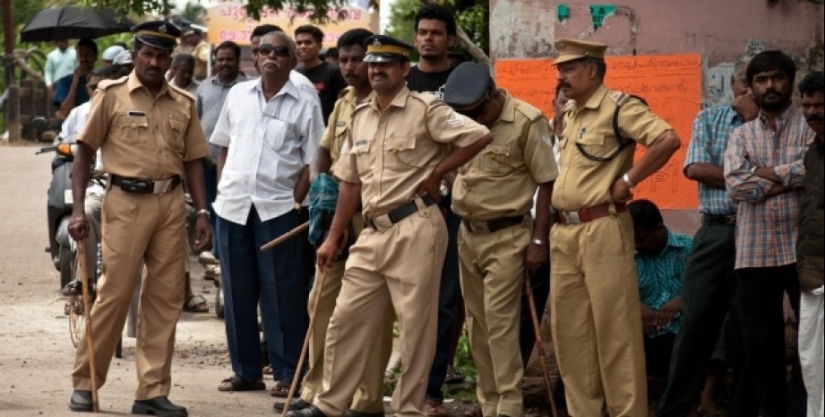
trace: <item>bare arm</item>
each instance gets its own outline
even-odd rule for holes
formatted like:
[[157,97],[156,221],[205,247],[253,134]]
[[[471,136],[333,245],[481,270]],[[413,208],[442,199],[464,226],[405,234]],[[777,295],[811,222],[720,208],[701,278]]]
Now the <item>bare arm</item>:
[[362,185],[358,183],[341,182],[339,186],[339,193],[335,213],[329,233],[325,241],[318,250],[317,255],[318,266],[323,270],[327,269],[332,263],[335,257],[343,233],[361,203],[361,191]]
[[552,195],[553,181],[539,184],[538,193],[535,205],[536,218],[533,227],[532,241],[538,240],[544,243],[542,244],[530,243],[525,254],[525,267],[528,271],[533,272],[545,262],[549,256],[548,241],[551,221],[550,204]]
[[59,115],[60,119],[66,119],[71,110],[75,107],[76,99],[78,91],[80,81],[80,77],[84,76],[86,75],[82,75],[79,68],[75,70],[73,77],[71,85],[67,94],[66,98],[61,102],[59,110]]
[[225,165],[228,153],[228,147],[220,147],[217,164],[217,182],[220,182],[222,171]]
[[[192,198],[195,208],[199,211],[207,208],[204,179],[203,174],[203,164],[201,159],[197,159],[184,162],[185,175],[189,193]],[[196,220],[195,229],[195,251],[206,248],[212,241],[212,233],[210,224],[207,215],[199,213]]]
[[297,203],[302,203],[306,197],[308,193],[310,186],[309,177],[310,173],[309,166],[305,165],[300,174],[299,179],[296,185],[294,192],[294,201]]
[[690,179],[704,184],[713,188],[725,190],[724,172],[723,168],[709,163],[696,162],[688,166],[685,171],[686,177]]
[[69,233],[75,241],[84,241],[88,236],[89,224],[85,214],[85,194],[87,185],[91,175],[90,168],[94,152],[90,146],[83,142],[77,142],[77,147],[75,151],[73,168],[71,176],[73,203],[72,213],[69,225]]
[[315,163],[315,170],[318,174],[325,173],[329,173],[332,165],[331,153],[326,147],[320,146],[316,152]]
[[441,183],[445,175],[457,169],[470,160],[492,141],[492,135],[488,133],[468,146],[460,147],[455,147],[436,167],[429,179],[420,185],[416,192],[416,195],[422,195],[425,191],[437,202],[441,200],[440,189]]
[[[640,161],[627,172],[627,174],[633,184],[638,184],[664,166],[671,157],[681,146],[680,140],[673,130],[667,130],[656,138]],[[613,201],[622,203],[629,201],[632,197],[629,187],[622,178],[618,178],[614,183],[611,189],[611,194]]]

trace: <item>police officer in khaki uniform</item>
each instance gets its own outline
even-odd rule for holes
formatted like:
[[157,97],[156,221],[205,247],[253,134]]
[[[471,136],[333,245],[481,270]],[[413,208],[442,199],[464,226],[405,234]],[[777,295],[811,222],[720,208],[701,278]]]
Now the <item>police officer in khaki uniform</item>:
[[72,375],[74,390],[69,404],[72,411],[92,411],[90,361],[95,360],[98,385],[103,385],[115,349],[120,337],[136,282],[139,264],[145,262],[147,272],[142,282],[136,348],[138,383],[132,413],[184,417],[188,415],[186,409],[169,402],[168,397],[171,386],[171,363],[174,344],[175,327],[184,303],[184,282],[187,247],[185,233],[185,206],[181,180],[184,175],[198,212],[196,227],[196,250],[204,247],[211,239],[200,158],[208,156],[209,150],[197,117],[193,97],[168,84],[163,75],[170,66],[170,56],[180,32],[174,25],[161,21],[145,22],[133,28],[135,69],[128,77],[101,83],[94,96],[86,125],[80,133],[72,182],[75,205],[69,227],[70,236],[79,241],[86,237],[89,227],[83,208],[91,158],[97,149],[101,149],[103,161],[102,171],[110,175],[110,179],[102,210],[102,240],[103,270],[97,286],[97,300],[91,311],[94,333],[95,358],[89,358],[85,342],[79,345]]
[[[358,105],[372,100],[375,95],[369,82],[367,63],[363,61],[367,52],[363,41],[373,33],[365,29],[359,28],[345,32],[339,39],[337,45],[339,52],[339,69],[349,86],[340,94],[321,140],[316,158],[316,172],[330,174],[336,177],[335,165],[339,159],[349,131],[352,114]],[[291,411],[309,407],[323,387],[324,349],[328,326],[341,288],[346,259],[336,259],[325,273],[318,271],[309,296],[309,309],[311,315],[314,301],[318,303],[309,346],[309,368],[304,378],[300,398],[295,399],[290,406]],[[384,373],[392,351],[394,314],[384,314],[384,321],[372,348],[374,353],[369,357],[360,383],[347,413],[348,417],[382,417],[384,413],[383,399],[384,393]],[[357,236],[364,228],[363,219],[357,215],[352,218],[352,230]],[[276,402],[275,409],[280,411],[284,406]],[[317,293],[323,279],[322,294]]]
[[[444,101],[459,112],[490,128],[494,140],[485,149],[460,169],[453,186],[452,209],[463,219],[458,238],[460,273],[474,362],[478,371],[477,393],[484,416],[520,417],[523,412],[522,384],[524,371],[519,346],[519,326],[524,272],[536,270],[548,257],[547,239],[550,225],[550,202],[552,182],[559,173],[552,155],[551,136],[548,121],[539,110],[496,87],[486,67],[472,63],[463,63],[452,72],[444,87]],[[538,193],[535,225],[530,212],[537,187]]]
[[348,135],[348,149],[336,164],[335,174],[342,180],[337,209],[328,238],[318,251],[318,263],[321,268],[330,268],[344,229],[361,202],[367,226],[350,249],[339,298],[328,328],[324,367],[323,389],[310,408],[289,413],[289,417],[338,417],[343,415],[359,383],[366,363],[372,352],[364,343],[375,339],[390,303],[395,307],[401,331],[400,342],[405,371],[396,388],[391,405],[396,416],[425,416],[423,406],[427,377],[434,353],[437,321],[437,289],[447,241],[446,225],[436,203],[440,196],[440,185],[444,175],[467,162],[491,140],[486,128],[459,114],[431,95],[411,93],[405,85],[411,46],[386,36],[376,35],[366,39],[370,81],[376,96],[355,110]]
[[[603,83],[606,70],[604,59],[606,45],[578,40],[562,39],[556,46],[560,54],[555,63],[562,92],[571,100],[565,108],[564,127],[560,144],[561,155],[560,174],[554,185],[551,204],[559,211],[559,222],[550,233],[552,330],[561,374],[566,386],[567,405],[572,416],[599,416],[606,400],[610,417],[637,417],[647,415],[647,394],[640,305],[634,261],[634,228],[625,204],[633,197],[630,189],[663,166],[680,146],[680,140],[670,126],[651,112],[641,100],[607,88]],[[636,141],[648,149],[634,167],[633,160]],[[618,110],[617,131],[613,126],[614,115]]]

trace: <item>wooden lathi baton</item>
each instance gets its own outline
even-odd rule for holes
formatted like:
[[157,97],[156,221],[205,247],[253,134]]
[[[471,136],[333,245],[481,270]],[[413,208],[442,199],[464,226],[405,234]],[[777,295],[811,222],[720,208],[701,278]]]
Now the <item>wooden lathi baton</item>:
[[77,255],[79,260],[82,286],[82,302],[83,302],[86,327],[85,337],[87,342],[87,357],[89,361],[91,382],[92,404],[92,411],[98,414],[99,408],[95,354],[93,340],[93,329],[91,317],[90,284],[87,271],[85,241],[82,240],[77,243]]
[[524,284],[527,295],[529,308],[533,325],[535,336],[536,347],[538,351],[540,362],[547,391],[552,415],[554,417],[559,417],[558,410],[556,405],[547,363],[546,354],[544,350],[544,345],[541,334],[540,321],[537,312],[535,301],[533,297],[533,289],[531,283],[530,273],[525,267],[524,276]]
[[290,239],[298,235],[309,228],[309,222],[306,222],[293,229],[279,237],[267,243],[260,247],[261,252],[266,252],[273,249],[277,246]]

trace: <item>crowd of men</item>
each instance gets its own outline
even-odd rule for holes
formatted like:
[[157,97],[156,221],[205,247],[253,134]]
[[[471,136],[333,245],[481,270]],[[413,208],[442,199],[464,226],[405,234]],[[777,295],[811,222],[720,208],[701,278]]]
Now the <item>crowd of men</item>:
[[[272,374],[271,395],[286,398],[296,374],[301,380],[299,395],[289,405],[288,417],[372,417],[384,415],[383,381],[397,321],[402,369],[390,406],[395,416],[447,417],[442,388],[447,379],[462,378],[451,369],[458,334],[465,323],[476,368],[479,408],[469,415],[519,417],[524,413],[523,378],[536,336],[525,322],[524,286],[551,288],[536,292],[540,311],[549,297],[554,348],[570,417],[638,417],[648,415],[648,375],[668,378],[656,416],[717,415],[715,390],[729,366],[734,369],[729,416],[823,416],[823,127],[824,73],[811,71],[795,88],[796,65],[783,51],[766,51],[739,65],[731,81],[734,103],[704,109],[695,120],[683,174],[698,183],[702,226],[693,238],[669,231],[655,202],[633,199],[633,188],[665,165],[683,143],[672,128],[639,99],[604,85],[606,45],[568,38],[556,42],[558,80],[553,118],[496,85],[487,67],[472,63],[452,64],[449,53],[456,40],[456,20],[448,8],[427,4],[415,16],[415,46],[361,29],[349,30],[338,39],[335,64],[319,58],[324,33],[315,26],[300,26],[292,35],[271,24],[255,27],[250,40],[257,76],[240,72],[241,47],[227,40],[211,49],[215,76],[203,77],[203,37],[182,31],[165,21],[136,25],[133,50],[109,54],[113,68],[92,71],[98,49],[90,39],[77,42],[78,69],[55,81],[55,107],[79,143],[72,180],[75,205],[69,229],[74,240],[102,238],[103,265],[91,318],[95,325],[93,358],[82,343],[77,351],[70,410],[92,411],[90,362],[95,361],[97,386],[102,385],[122,328],[141,262],[145,263],[136,349],[138,381],[133,413],[187,417],[187,409],[169,401],[174,330],[182,307],[209,307],[189,289],[182,182],[197,208],[194,249],[208,248],[220,267],[231,376],[218,383],[218,391],[266,391],[265,374]],[[799,319],[799,353],[787,378],[783,298]],[[86,192],[95,151],[97,170],[108,175],[108,189]],[[260,247],[310,221],[310,230],[266,252]],[[303,339],[310,330],[307,369],[298,369]],[[322,212],[317,202],[330,192],[336,201],[334,212]],[[420,54],[418,65],[409,64],[413,48]],[[636,144],[647,150],[634,162]]]

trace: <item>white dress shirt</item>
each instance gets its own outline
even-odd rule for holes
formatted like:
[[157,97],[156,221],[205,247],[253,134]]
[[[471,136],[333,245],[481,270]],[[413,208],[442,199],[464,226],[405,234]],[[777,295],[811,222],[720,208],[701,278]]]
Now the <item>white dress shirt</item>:
[[301,172],[314,158],[325,126],[316,91],[309,92],[288,81],[274,97],[265,103],[261,79],[238,83],[229,92],[209,143],[229,148],[218,187],[218,195],[213,206],[217,214],[227,220],[237,224],[245,225],[253,204],[262,221],[270,220],[294,209],[294,191]]
[[71,75],[78,64],[76,57],[76,49],[69,47],[64,51],[62,51],[58,48],[56,48],[47,55],[44,71],[44,80],[46,85],[49,86],[53,85],[57,80],[67,75]]

